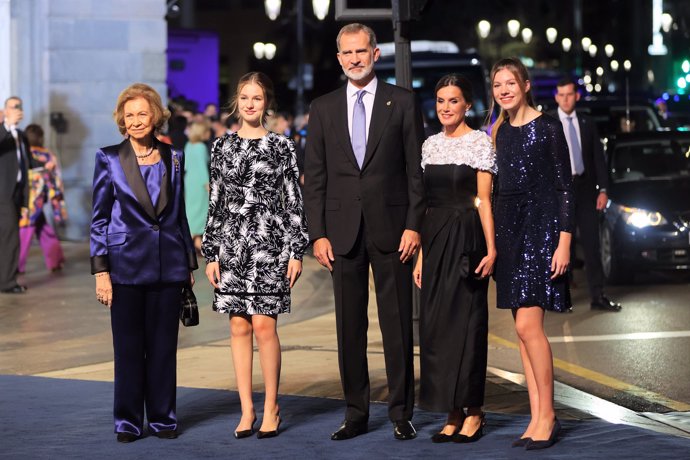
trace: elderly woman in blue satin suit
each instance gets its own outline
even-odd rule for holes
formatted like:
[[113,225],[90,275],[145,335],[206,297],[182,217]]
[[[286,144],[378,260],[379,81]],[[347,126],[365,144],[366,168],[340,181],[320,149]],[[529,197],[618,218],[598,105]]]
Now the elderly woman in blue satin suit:
[[138,83],[128,87],[119,95],[114,113],[115,120],[121,133],[127,137],[122,143],[102,148],[96,154],[93,188],[93,207],[90,242],[92,274],[96,276],[96,293],[98,301],[110,308],[114,353],[114,423],[118,442],[132,442],[143,436],[144,412],[147,418],[149,433],[163,439],[177,438],[176,397],[176,358],[181,291],[184,283],[193,283],[192,271],[198,267],[185,211],[183,186],[184,160],[182,153],[157,140],[155,136],[170,115],[162,105],[160,97],[149,85]]

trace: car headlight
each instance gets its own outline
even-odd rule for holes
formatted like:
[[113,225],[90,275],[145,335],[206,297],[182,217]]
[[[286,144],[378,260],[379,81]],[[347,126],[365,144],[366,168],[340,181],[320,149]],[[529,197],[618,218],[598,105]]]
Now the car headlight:
[[660,226],[668,223],[666,219],[658,212],[645,210],[643,209],[621,206],[621,213],[626,224],[639,228],[643,228],[651,226]]

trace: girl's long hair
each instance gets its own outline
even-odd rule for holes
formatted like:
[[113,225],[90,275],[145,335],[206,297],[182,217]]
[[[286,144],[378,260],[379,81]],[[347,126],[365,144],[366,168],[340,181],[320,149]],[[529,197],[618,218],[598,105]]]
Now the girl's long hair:
[[[525,96],[527,104],[532,107],[535,107],[531,90],[526,92],[527,83],[529,80],[529,75],[527,70],[523,63],[517,58],[512,57],[502,59],[496,62],[492,68],[490,75],[491,88],[493,94],[493,86],[495,77],[498,72],[505,69],[509,70],[515,77],[519,85]],[[491,136],[495,147],[497,134],[500,127],[508,117],[507,112],[501,108],[497,118],[491,126]],[[495,109],[496,101],[493,96],[488,114],[486,124],[491,123],[491,117]]]

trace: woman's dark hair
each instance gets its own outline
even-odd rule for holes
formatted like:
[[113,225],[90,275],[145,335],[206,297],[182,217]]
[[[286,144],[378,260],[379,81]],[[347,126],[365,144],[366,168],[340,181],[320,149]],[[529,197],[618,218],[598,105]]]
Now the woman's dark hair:
[[473,101],[473,93],[472,86],[469,79],[459,74],[449,74],[442,77],[437,83],[435,89],[435,94],[442,88],[449,86],[454,86],[459,88],[466,103],[471,105]]
[[35,147],[44,147],[44,131],[40,125],[34,124],[30,124],[25,128],[24,133],[26,136],[30,146]]
[[270,78],[265,74],[261,72],[250,72],[241,77],[238,82],[235,94],[230,103],[231,115],[236,115],[238,111],[238,100],[239,94],[244,86],[251,83],[255,84],[262,88],[264,95],[264,109],[261,118],[262,125],[266,125],[267,118],[275,109],[275,102],[274,87]]

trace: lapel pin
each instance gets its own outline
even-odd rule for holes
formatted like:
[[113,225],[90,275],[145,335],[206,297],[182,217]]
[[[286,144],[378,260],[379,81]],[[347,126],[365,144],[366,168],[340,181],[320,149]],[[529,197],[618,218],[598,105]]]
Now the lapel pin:
[[179,166],[180,168],[178,157],[177,159],[177,155],[174,151],[173,154],[173,161],[176,173],[177,172],[179,172]]
[[389,101],[391,100],[387,101],[386,105],[389,106],[391,105],[391,101]]

